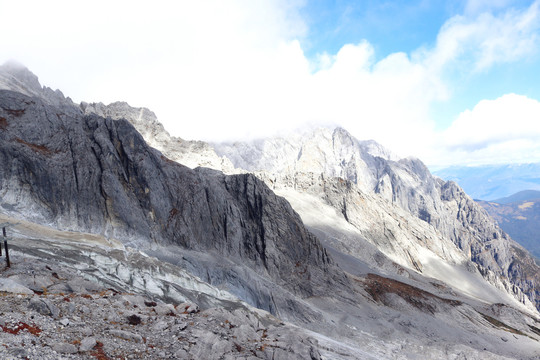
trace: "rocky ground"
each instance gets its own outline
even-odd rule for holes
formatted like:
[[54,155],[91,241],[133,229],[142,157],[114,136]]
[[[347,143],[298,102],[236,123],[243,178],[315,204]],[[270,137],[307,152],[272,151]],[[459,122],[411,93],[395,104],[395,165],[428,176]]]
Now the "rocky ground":
[[320,359],[316,340],[299,334],[296,328],[281,322],[269,314],[249,309],[237,304],[227,308],[210,308],[201,311],[196,303],[169,304],[139,295],[124,293],[84,279],[73,271],[51,261],[39,260],[14,252],[11,257],[12,267],[0,266],[0,359],[7,359],[243,359]]

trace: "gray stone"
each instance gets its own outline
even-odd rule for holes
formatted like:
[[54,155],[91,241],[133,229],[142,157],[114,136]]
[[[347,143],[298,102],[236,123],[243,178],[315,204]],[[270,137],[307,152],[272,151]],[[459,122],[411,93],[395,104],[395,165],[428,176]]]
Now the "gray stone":
[[43,315],[51,316],[55,319],[59,317],[60,311],[52,302],[47,299],[37,298],[35,297],[30,300],[28,307],[33,310]]
[[0,278],[0,292],[6,292],[13,293],[31,295],[35,293],[32,290],[18,282],[12,279],[8,278]]
[[96,346],[97,342],[95,338],[93,337],[87,337],[83,339],[82,339],[79,347],[79,351],[82,352],[90,351],[91,350]]
[[248,325],[243,324],[234,329],[233,334],[239,342],[244,343],[251,341],[256,341],[260,339],[260,337],[254,329]]
[[142,337],[138,334],[126,331],[112,329],[114,330],[108,330],[108,333],[111,335],[127,341],[130,341],[138,343],[142,343],[143,341]]
[[52,349],[58,353],[65,354],[74,354],[78,352],[78,350],[76,346],[72,344],[68,343],[61,342],[59,343],[53,343],[51,346]]

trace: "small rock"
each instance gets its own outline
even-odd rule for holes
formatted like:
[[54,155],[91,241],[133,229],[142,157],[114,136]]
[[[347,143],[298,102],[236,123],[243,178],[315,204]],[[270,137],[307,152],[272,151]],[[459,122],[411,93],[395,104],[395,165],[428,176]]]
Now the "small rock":
[[18,358],[22,359],[27,358],[28,354],[26,349],[22,347],[16,347],[9,349],[9,353],[16,358]]
[[81,329],[81,334],[85,336],[90,336],[94,333],[93,332],[91,328],[85,328]]
[[190,302],[186,302],[179,305],[178,304],[177,311],[181,313],[186,313],[190,314],[199,312],[200,310],[198,305],[194,303]]
[[127,317],[128,323],[131,325],[137,325],[141,324],[141,318],[137,315],[134,314]]
[[176,310],[173,305],[169,304],[158,304],[158,305],[154,307],[154,311],[159,315],[163,315],[176,314]]
[[29,303],[28,307],[33,310],[43,315],[51,316],[56,319],[57,318],[58,318],[60,312],[58,308],[48,300],[47,299],[33,298],[32,298]]
[[136,342],[140,343],[144,342],[141,336],[137,334],[121,330],[115,330],[113,329],[108,331],[111,335],[115,336],[124,340]]
[[69,319],[65,318],[64,318],[60,320],[59,323],[64,326],[68,326],[70,322]]
[[97,342],[95,338],[93,337],[87,337],[82,340],[81,341],[79,348],[80,353],[81,352],[85,352],[91,350],[96,346]]
[[55,343],[51,345],[51,348],[58,353],[67,354],[73,354],[78,352],[78,350],[76,346],[72,344],[66,343]]
[[249,341],[259,340],[261,338],[260,337],[251,326],[244,324],[243,324],[238,327],[234,329],[233,335],[236,336],[237,340],[242,343],[245,343]]
[[27,287],[11,279],[5,278],[0,278],[0,292],[5,292],[23,294],[30,295],[34,292]]
[[175,358],[180,359],[187,359],[188,357],[188,352],[183,349],[178,349],[175,354]]
[[185,330],[188,326],[188,323],[183,321],[180,321],[179,323],[178,321],[174,328],[176,332],[177,331],[181,331]]
[[70,314],[72,314],[76,311],[76,307],[73,303],[69,303],[67,308],[67,312]]
[[81,294],[85,294],[87,293],[87,289],[85,288],[83,283],[80,281],[75,280],[71,280],[67,282],[67,286],[70,292]]
[[170,326],[164,321],[159,321],[152,326],[152,330],[159,333],[160,332],[164,330]]

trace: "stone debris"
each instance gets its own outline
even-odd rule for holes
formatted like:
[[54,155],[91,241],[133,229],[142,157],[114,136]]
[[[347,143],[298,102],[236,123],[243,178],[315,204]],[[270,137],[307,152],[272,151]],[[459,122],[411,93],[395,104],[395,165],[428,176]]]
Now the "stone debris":
[[[232,309],[220,308],[200,309],[199,305],[193,302],[169,304],[137,294],[127,294],[89,282],[60,265],[21,261],[17,258],[17,264],[8,269],[0,270],[0,275],[5,279],[12,280],[10,291],[1,291],[0,315],[0,359],[37,359],[41,360],[64,359],[299,359],[320,359],[316,340],[306,335],[298,334],[299,330],[268,315],[262,315],[242,306]],[[46,287],[31,293],[17,292],[25,287],[16,281],[24,282],[24,273],[30,268],[44,278],[50,279],[49,287],[67,291],[50,293]]]

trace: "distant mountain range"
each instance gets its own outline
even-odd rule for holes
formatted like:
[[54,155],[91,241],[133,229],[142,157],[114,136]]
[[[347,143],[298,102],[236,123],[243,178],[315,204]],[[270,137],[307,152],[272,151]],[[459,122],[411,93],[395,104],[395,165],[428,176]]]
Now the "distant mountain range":
[[476,167],[460,166],[454,166],[432,171],[433,174],[445,180],[452,180],[459,184],[471,198],[491,201],[506,197],[524,190],[540,190],[540,163],[531,163],[529,164],[512,164],[480,166]]
[[540,258],[540,191],[527,190],[519,192],[511,196],[493,201],[477,201],[497,221],[503,230],[538,258]]

